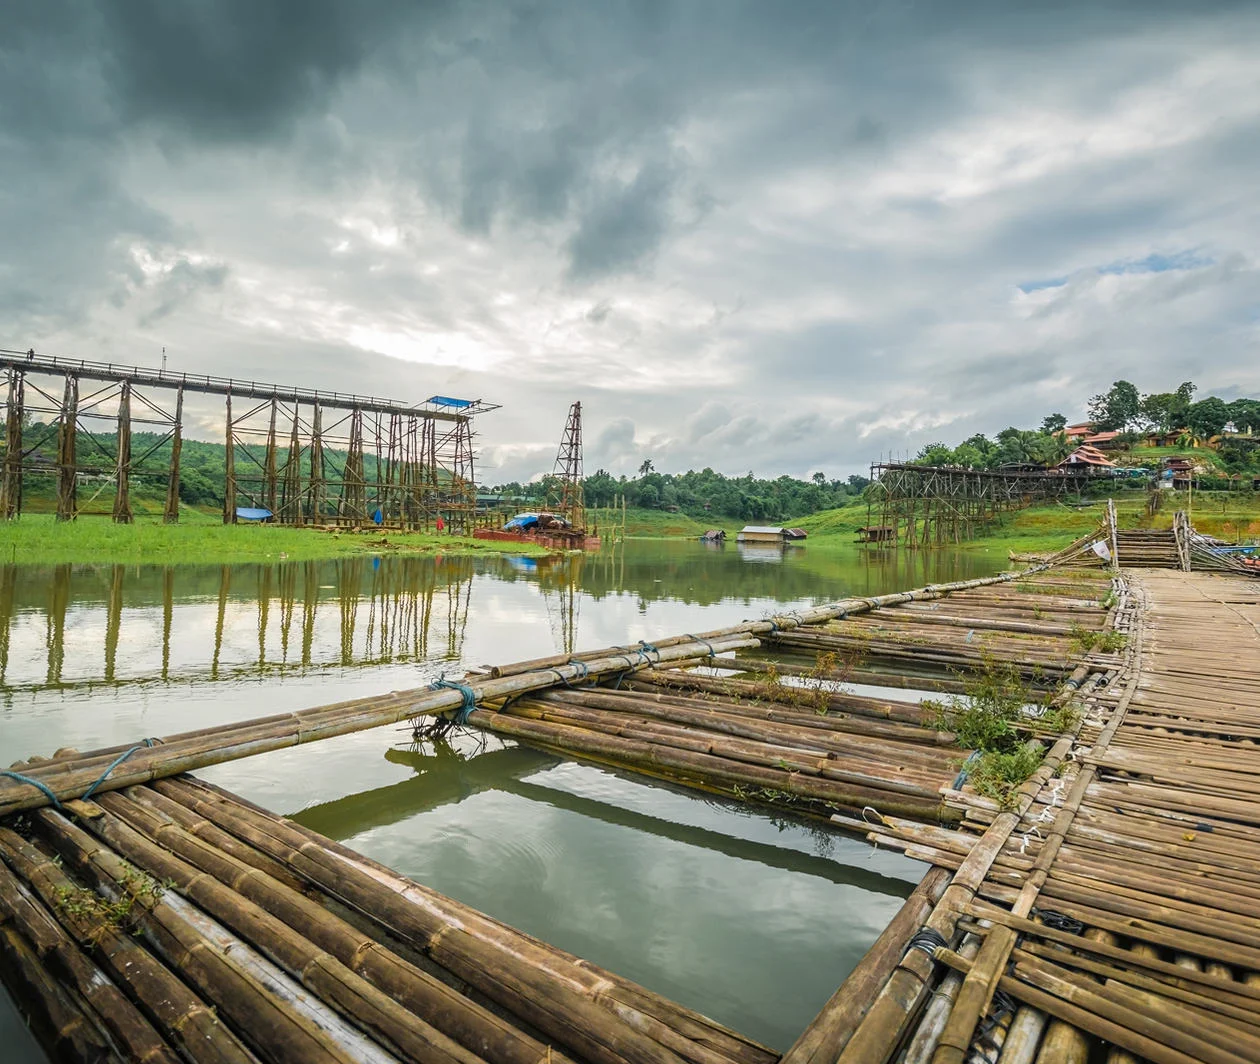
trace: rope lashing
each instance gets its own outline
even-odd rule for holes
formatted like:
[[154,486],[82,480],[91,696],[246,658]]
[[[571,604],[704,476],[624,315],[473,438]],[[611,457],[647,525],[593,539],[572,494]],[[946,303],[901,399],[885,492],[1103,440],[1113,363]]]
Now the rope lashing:
[[[661,660],[661,652],[657,647],[643,639],[639,641],[640,650],[638,652],[641,661],[646,664],[658,664]],[[655,663],[650,656],[653,652],[656,656]]]
[[925,953],[930,959],[935,960],[935,953],[937,949],[947,948],[948,943],[942,934],[929,927],[923,927],[911,937],[906,950],[906,957],[914,950],[919,950]]
[[971,766],[981,757],[981,751],[978,749],[972,752],[964,762],[952,785],[952,789],[957,790],[963,786],[968,778]]
[[133,746],[113,761],[105,770],[89,787],[82,796],[83,801],[89,800],[96,791],[106,780],[114,770],[138,750],[156,745],[158,740],[151,738],[146,738],[143,742]]
[[715,658],[716,654],[712,645],[709,641],[700,637],[687,633],[685,637],[702,644],[707,648],[709,658]]
[[0,770],[0,775],[34,787],[43,792],[53,806],[58,809],[63,808],[56,794],[46,784],[39,780],[11,770]]
[[441,674],[438,680],[429,686],[431,690],[445,689],[458,690],[463,694],[463,703],[457,712],[454,719],[456,723],[461,725],[466,724],[472,711],[476,708],[476,695],[472,687],[455,681],[446,680],[444,674]]
[[1034,912],[1047,927],[1070,934],[1081,934],[1085,927],[1084,923],[1067,915],[1054,910],[1040,909]]
[[572,657],[566,664],[573,667],[579,671],[576,679],[581,680],[589,677],[589,667],[586,662]]

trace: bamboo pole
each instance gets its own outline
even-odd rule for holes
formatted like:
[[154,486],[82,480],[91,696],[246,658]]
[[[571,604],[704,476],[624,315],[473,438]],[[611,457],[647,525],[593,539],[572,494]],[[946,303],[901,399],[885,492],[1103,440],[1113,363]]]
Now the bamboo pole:
[[[216,731],[208,739],[195,733],[172,736],[151,747],[139,747],[102,780],[99,754],[31,769],[32,777],[46,779],[61,801],[80,796],[96,782],[99,790],[111,790],[243,757],[398,722],[425,714],[437,714],[462,708],[465,696],[459,691],[445,688],[415,691],[393,696],[374,705],[372,700],[356,703],[353,714],[321,707],[268,719],[263,723],[248,721],[234,727]],[[637,662],[631,653],[594,661],[580,666],[568,666],[496,680],[474,681],[468,685],[478,702],[548,687],[561,680],[577,680],[632,671],[638,666],[693,657],[700,650],[695,643],[667,647]],[[48,796],[36,786],[6,778],[0,782],[0,816],[49,804]],[[755,638],[732,636],[708,644],[719,651],[756,645]]]
[[836,1059],[863,1015],[901,957],[910,939],[942,894],[951,876],[944,869],[929,869],[917,887],[825,1006],[783,1057],[780,1064],[822,1064]]
[[[0,929],[23,939],[26,956],[18,971],[26,969],[25,978],[29,979],[33,973],[60,980],[66,991],[78,995],[87,1007],[84,1011],[85,1022],[104,1028],[127,1059],[145,1064],[176,1064],[178,1058],[141,1012],[95,963],[84,952],[30,890],[4,864],[0,864]],[[44,1040],[46,1045],[61,1040],[55,1028]],[[30,994],[14,995],[24,1002],[30,1000]],[[45,996],[37,990],[35,998]]]
[[314,885],[394,934],[579,1056],[597,1060],[679,1060],[679,1054],[699,1064],[715,1061],[713,1052],[680,1036],[671,1026],[624,1000],[613,976],[582,963],[561,963],[567,955],[402,877],[388,869],[295,824],[288,824],[196,780],[163,780],[157,789],[288,865]]
[[[205,901],[204,879],[193,883],[202,895],[188,895],[214,915],[226,920],[240,903],[228,897],[234,892],[270,915],[271,919],[306,939],[309,950],[325,950],[371,985],[364,995],[370,999],[382,991],[410,1011],[402,1018],[403,1032],[390,1033],[387,1014],[386,1033],[400,1051],[415,1040],[405,1026],[413,1021],[422,1032],[429,1023],[479,1057],[497,1064],[534,1064],[547,1055],[547,1048],[492,1012],[482,1008],[436,978],[411,965],[301,892],[304,884],[291,885],[274,878],[268,870],[285,866],[241,842],[176,802],[147,787],[102,796],[100,804],[135,830],[189,864],[175,871],[154,869],[151,851],[116,844],[120,852],[159,874],[189,878],[190,865],[213,876],[223,887]],[[215,843],[231,838],[240,856],[230,855]],[[243,919],[238,932],[252,939],[254,920]],[[423,1044],[411,1048],[411,1055],[431,1059]],[[552,1058],[560,1064],[567,1058],[555,1051]],[[305,964],[299,961],[291,974],[300,974]],[[440,1045],[432,1053],[446,1054]],[[354,988],[354,980],[342,980]]]
[[148,1003],[148,1015],[164,1038],[191,1060],[208,1064],[256,1064],[256,1059],[199,996],[143,948],[136,938],[60,900],[78,895],[80,888],[50,857],[7,828],[0,828],[0,859],[35,890],[42,902],[78,940],[93,943],[93,958],[132,999]]
[[[71,807],[81,825],[119,854],[173,888],[251,945],[317,996],[402,1058],[459,1064],[475,1064],[481,1057],[460,1045],[349,968],[286,921],[261,908],[243,894],[168,851],[191,837],[180,839],[178,829],[163,832],[148,818],[148,825],[162,835],[161,846],[128,822],[113,816],[115,810],[143,822],[147,819],[123,795],[103,795],[104,806],[89,802],[75,802]],[[537,1062],[543,1048],[536,1044],[524,1059]],[[206,861],[217,857],[194,841],[195,848]],[[232,870],[238,875],[248,871],[238,865]],[[225,854],[218,860],[234,864]]]
[[59,813],[44,809],[33,817],[40,835],[96,890],[112,900],[137,897],[131,911],[146,945],[178,972],[188,984],[207,998],[260,1057],[276,1064],[297,1060],[319,1064],[388,1064],[396,1060],[283,974],[280,970],[172,891],[155,892],[142,899],[135,894],[134,870],[116,854],[99,844]]

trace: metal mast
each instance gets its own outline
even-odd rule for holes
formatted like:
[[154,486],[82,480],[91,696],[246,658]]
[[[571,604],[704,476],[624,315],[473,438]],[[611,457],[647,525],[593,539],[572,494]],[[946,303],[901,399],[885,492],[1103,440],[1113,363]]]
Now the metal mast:
[[570,409],[564,432],[557,455],[553,475],[560,481],[560,499],[558,508],[562,516],[569,520],[574,530],[585,531],[583,484],[581,413],[581,402],[574,402]]

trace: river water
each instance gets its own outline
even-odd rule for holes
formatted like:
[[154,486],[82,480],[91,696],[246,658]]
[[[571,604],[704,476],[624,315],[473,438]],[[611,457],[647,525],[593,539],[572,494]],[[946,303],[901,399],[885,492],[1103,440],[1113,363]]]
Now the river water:
[[[996,572],[1000,556],[941,552],[923,555],[812,545],[783,551],[633,539],[597,554],[535,560],[497,556],[358,557],[329,562],[160,567],[112,566],[0,567],[0,763],[66,746],[90,748],[421,685],[463,668],[710,629],[784,609]],[[921,865],[819,827],[472,734],[417,747],[402,727],[361,733],[203,770],[200,775],[347,844],[442,892],[663,993],[782,1051],[789,1046],[868,947],[923,872]],[[0,1038],[11,1051],[22,1039],[10,1004],[0,992]],[[41,1060],[33,1044],[4,1059]]]

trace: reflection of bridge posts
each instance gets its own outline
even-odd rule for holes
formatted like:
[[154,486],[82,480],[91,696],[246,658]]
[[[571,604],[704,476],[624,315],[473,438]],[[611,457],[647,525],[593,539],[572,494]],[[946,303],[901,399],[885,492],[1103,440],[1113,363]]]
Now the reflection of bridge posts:
[[223,640],[225,616],[230,584],[231,566],[223,565],[220,570],[220,579],[213,654],[211,666],[211,679],[217,679],[219,675],[219,667]]
[[317,563],[307,561],[304,565],[304,599],[301,665],[310,666],[312,659],[312,651],[319,592],[319,575]]
[[61,684],[64,661],[64,642],[66,614],[70,597],[71,565],[65,564],[55,567],[51,587],[51,595],[46,624],[46,642],[48,650],[48,665],[46,682],[50,687]]
[[353,664],[354,639],[359,595],[358,596],[360,574],[357,560],[346,559],[338,563],[338,590],[340,611],[341,643],[341,664],[345,666]]
[[166,682],[169,678],[170,648],[173,614],[174,576],[174,568],[168,566],[163,569],[163,625],[162,648],[162,664],[161,679]]
[[258,567],[258,585],[257,594],[258,616],[257,626],[258,646],[258,664],[261,669],[266,663],[266,640],[271,592],[271,566],[264,565]]
[[279,580],[281,660],[284,664],[288,663],[290,632],[294,610],[297,567],[293,564],[285,564],[280,567]]
[[114,565],[111,570],[111,580],[107,606],[105,649],[105,665],[104,678],[107,683],[111,683],[115,679],[117,650],[121,620],[125,567],[121,565]]
[[17,572],[16,565],[4,565],[0,570],[0,686],[4,685],[11,640],[11,624],[13,611]]

